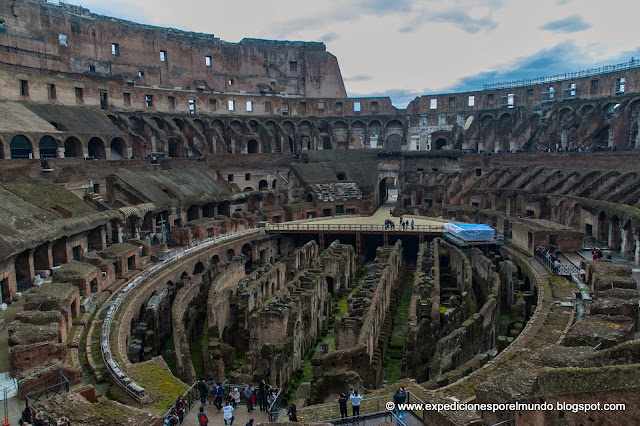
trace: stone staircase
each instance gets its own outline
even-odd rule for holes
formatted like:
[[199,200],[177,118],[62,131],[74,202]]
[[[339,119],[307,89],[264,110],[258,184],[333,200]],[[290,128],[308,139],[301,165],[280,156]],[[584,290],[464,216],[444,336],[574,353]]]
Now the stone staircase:
[[[11,377],[10,372],[0,373],[0,400],[4,400],[6,398],[11,398],[18,395],[18,387],[17,380]],[[4,393],[6,388],[6,394]]]

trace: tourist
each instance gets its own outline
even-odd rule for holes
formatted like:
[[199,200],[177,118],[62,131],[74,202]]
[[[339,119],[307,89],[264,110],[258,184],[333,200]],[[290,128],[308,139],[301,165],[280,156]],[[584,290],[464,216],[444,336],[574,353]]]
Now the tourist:
[[406,394],[404,388],[401,386],[393,396],[395,405],[395,412],[397,419],[399,425],[405,425],[405,413],[404,406],[401,410],[400,405],[405,403],[406,399]]
[[225,393],[224,386],[223,388],[222,382],[217,382],[217,387],[215,393],[215,402],[218,413],[220,413],[221,412],[223,400]]
[[258,390],[258,394],[257,394],[260,411],[265,411],[266,409],[266,384],[264,380],[261,380]]
[[35,417],[33,423],[34,426],[44,426],[45,424],[45,419],[44,412],[40,411],[35,415]]
[[232,400],[232,404],[235,409],[238,405],[239,405],[241,397],[240,393],[238,390],[238,388],[234,388],[230,394],[230,396]]
[[289,421],[293,422],[297,422],[298,421],[297,416],[297,408],[295,404],[293,403],[291,404],[290,405],[289,409],[287,412],[289,420]]
[[250,419],[248,423],[247,422],[245,426],[254,426],[254,419]]
[[338,401],[340,412],[340,417],[344,419],[345,417],[346,419],[348,415],[347,412],[347,403],[348,399],[344,393],[341,393],[339,398]]
[[199,424],[200,426],[204,426],[208,425],[208,417],[205,411],[205,407],[203,406],[201,406],[199,410],[198,417]]
[[175,411],[179,420],[179,424],[182,424],[183,422],[185,410],[185,404],[183,395],[180,395],[177,400],[175,404]]
[[21,422],[25,422],[29,424],[31,424],[33,420],[34,414],[34,410],[30,407],[27,405],[22,413]]
[[414,221],[412,218],[411,223],[411,230],[414,230]]
[[359,416],[360,412],[360,404],[363,399],[363,398],[358,392],[355,388],[353,392],[350,396],[350,398],[352,406],[352,416],[357,417],[355,416]]
[[235,417],[232,413],[233,413],[234,409],[229,403],[228,400],[223,408],[223,417],[225,425],[232,426],[234,421]]
[[70,420],[66,417],[62,416],[56,423],[56,426],[71,426],[71,424]]
[[213,406],[215,401],[216,386],[215,381],[211,377],[207,382],[206,384],[208,397],[208,405]]
[[253,410],[252,397],[254,392],[250,384],[247,384],[247,385],[243,393],[245,397],[248,412],[250,412]]
[[165,425],[172,426],[178,425],[180,423],[179,419],[176,414],[175,410],[172,410],[172,411],[169,415],[165,420]]
[[610,262],[612,259],[612,254],[613,253],[609,252],[606,257]]
[[197,385],[200,396],[201,404],[204,405],[206,404],[207,394],[207,386],[206,382],[204,378],[201,378]]

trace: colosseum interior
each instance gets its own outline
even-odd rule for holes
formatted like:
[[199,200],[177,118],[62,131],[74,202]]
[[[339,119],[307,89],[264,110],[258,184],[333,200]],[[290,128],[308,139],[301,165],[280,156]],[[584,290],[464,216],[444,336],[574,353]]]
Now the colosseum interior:
[[[404,424],[451,425],[634,424],[640,414],[640,349],[638,327],[640,260],[640,61],[636,61],[520,86],[494,85],[478,91],[416,97],[404,110],[393,107],[389,98],[348,98],[337,60],[322,43],[246,39],[232,44],[210,35],[144,25],[97,15],[79,6],[35,0],[0,0],[0,295],[4,417],[15,425],[26,403],[54,423],[65,416],[75,425],[163,425],[181,393],[187,401],[184,425],[196,425],[200,401],[199,379],[223,381],[225,390],[266,382],[272,388],[264,410],[254,414],[257,423],[288,422],[287,407],[295,402],[299,422],[341,424],[337,395],[358,389],[363,395],[360,424],[396,423],[386,406],[401,385],[411,403],[448,404],[443,410],[407,409]],[[455,238],[445,225],[456,222],[488,225],[496,231],[492,238],[478,241]],[[626,409],[528,409],[514,404],[626,404]],[[221,416],[209,403],[204,407],[211,421],[221,425]],[[496,404],[465,409],[452,404]],[[238,406],[236,424],[249,414]]]

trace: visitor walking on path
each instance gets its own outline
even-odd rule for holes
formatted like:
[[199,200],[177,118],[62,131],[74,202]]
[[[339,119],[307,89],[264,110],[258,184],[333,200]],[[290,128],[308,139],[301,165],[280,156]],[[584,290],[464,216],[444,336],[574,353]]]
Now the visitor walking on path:
[[227,400],[224,406],[222,412],[223,410],[223,417],[225,425],[232,426],[235,418],[232,413],[233,413],[234,409]]
[[207,426],[208,424],[208,417],[205,411],[205,407],[201,405],[198,415],[199,426]]
[[406,394],[404,388],[401,386],[393,396],[395,405],[395,412],[399,425],[405,425],[405,409],[400,409],[400,405],[405,403],[406,399]]
[[363,399],[363,398],[358,392],[356,388],[351,395],[350,398],[352,406],[352,416],[356,417],[359,416],[360,412],[360,403]]
[[338,401],[340,412],[340,414],[341,418],[345,418],[346,419],[348,415],[347,410],[347,401],[349,400],[345,394],[341,393],[339,398]]
[[247,384],[247,385],[243,393],[245,397],[247,406],[248,412],[251,412],[253,410],[252,397],[254,392],[250,384]]

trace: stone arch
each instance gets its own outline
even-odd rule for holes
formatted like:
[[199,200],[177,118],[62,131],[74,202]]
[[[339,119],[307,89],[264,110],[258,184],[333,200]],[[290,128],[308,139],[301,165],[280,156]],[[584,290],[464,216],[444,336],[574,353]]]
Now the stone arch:
[[262,191],[267,190],[269,189],[269,185],[267,181],[267,180],[264,179],[259,181],[259,190]]
[[117,159],[124,158],[127,154],[127,149],[126,142],[121,138],[117,137],[111,140],[110,147],[110,159]]
[[196,129],[203,134],[206,132],[206,125],[204,121],[198,118],[196,118],[191,121]]
[[228,249],[226,253],[225,258],[227,262],[231,262],[235,256],[235,252],[232,248]]
[[185,124],[183,120],[179,118],[173,118],[172,120],[181,133],[184,133],[185,128]]
[[355,120],[351,125],[351,132],[352,136],[351,137],[350,146],[352,146],[356,149],[364,148],[366,145],[366,128],[364,122],[359,120]]
[[175,158],[184,156],[184,147],[183,140],[179,138],[175,137],[170,137],[168,140],[168,148],[169,157]]
[[244,192],[252,192],[255,190],[252,187],[248,186],[244,188],[243,191]]
[[144,131],[144,124],[143,120],[139,117],[135,116],[130,116],[128,117],[129,121],[129,127],[131,132],[138,135],[143,135]]
[[165,124],[163,120],[159,117],[154,117],[156,116],[149,118],[155,123],[158,128],[159,129],[163,130],[165,128]]
[[218,208],[218,214],[221,215],[229,217],[231,216],[230,211],[230,201],[223,201],[219,203]]
[[200,219],[200,207],[198,204],[194,204],[187,209],[187,221],[191,221]]
[[215,255],[211,257],[210,261],[210,265],[213,266],[217,265],[220,261],[220,259],[218,255]]
[[586,105],[582,105],[578,110],[578,114],[583,118],[588,114],[594,109],[594,105],[592,104],[584,104]]
[[16,135],[11,139],[10,146],[10,155],[12,159],[28,159],[33,157],[33,146],[31,140],[27,137],[23,135]]
[[385,149],[389,151],[400,151],[402,145],[404,141],[404,127],[402,123],[398,120],[391,120],[386,124],[385,129]]
[[245,133],[244,124],[239,120],[232,120],[230,123],[229,127],[231,128],[233,132],[237,133],[238,135],[242,135]]
[[349,141],[348,140],[348,130],[347,123],[342,120],[337,120],[333,125],[333,132],[336,143],[338,149],[342,148],[344,149],[348,148]]
[[205,268],[203,263],[198,261],[194,267],[193,274],[194,276],[199,274],[203,272]]
[[259,147],[258,141],[254,140],[256,139],[252,139],[247,142],[247,153],[259,153],[260,150]]
[[435,150],[440,150],[444,149],[447,144],[447,140],[445,138],[441,137],[440,137],[436,139],[435,144]]
[[65,152],[65,157],[84,157],[82,142],[75,136],[71,136],[66,139],[64,144]]
[[89,140],[88,145],[88,153],[89,157],[92,157],[96,159],[105,159],[106,157],[105,145],[102,139],[98,137],[94,137]]
[[488,128],[495,119],[493,115],[489,114],[486,114],[481,117],[480,122],[480,126],[483,130]]
[[39,142],[39,146],[40,158],[53,158],[57,157],[57,142],[51,135],[46,135],[41,138]]
[[252,133],[256,135],[258,135],[260,131],[260,125],[258,121],[254,120],[249,120],[246,126],[250,131]]
[[511,118],[511,113],[504,112],[506,113],[501,114],[498,119],[500,127],[504,127],[508,122]]
[[609,224],[607,219],[607,215],[605,211],[601,211],[598,215],[597,239],[597,241],[608,242],[609,238]]
[[557,114],[558,122],[561,123],[570,116],[573,111],[570,107],[565,106],[559,110]]

